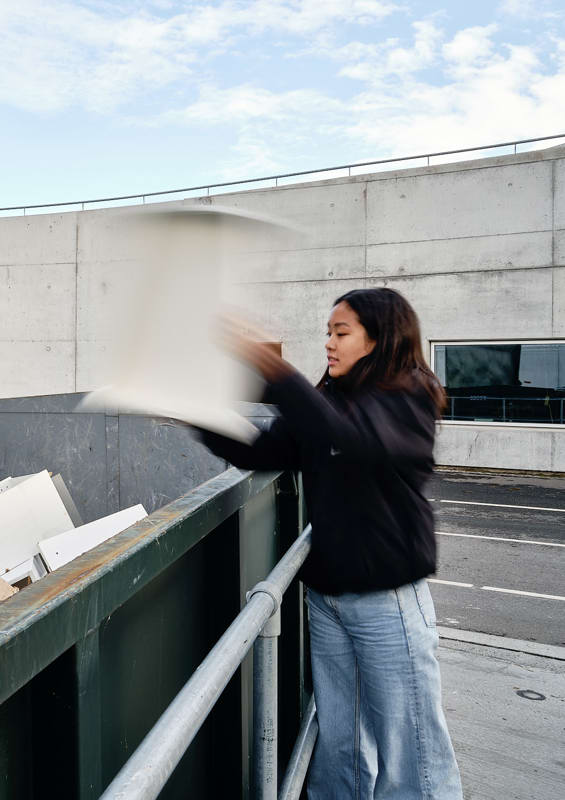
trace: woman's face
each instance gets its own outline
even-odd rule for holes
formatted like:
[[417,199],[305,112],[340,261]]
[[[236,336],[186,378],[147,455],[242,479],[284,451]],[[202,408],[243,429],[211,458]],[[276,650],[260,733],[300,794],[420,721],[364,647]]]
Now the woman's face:
[[371,352],[376,342],[368,337],[366,330],[360,322],[357,315],[346,302],[340,302],[332,310],[328,323],[328,339],[326,345],[329,375],[335,378],[346,375],[357,361]]

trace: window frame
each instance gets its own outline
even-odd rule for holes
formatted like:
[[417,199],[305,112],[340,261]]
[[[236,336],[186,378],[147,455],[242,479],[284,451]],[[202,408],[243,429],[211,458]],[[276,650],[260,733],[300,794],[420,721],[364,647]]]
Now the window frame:
[[[430,350],[430,363],[431,369],[435,374],[435,346],[460,345],[494,345],[517,344],[523,345],[528,344],[565,344],[565,338],[547,339],[529,339],[475,339],[471,340],[463,339],[445,339],[428,339]],[[565,423],[506,422],[502,421],[488,421],[454,420],[441,417],[438,421],[440,425],[508,428],[515,427],[565,431]]]

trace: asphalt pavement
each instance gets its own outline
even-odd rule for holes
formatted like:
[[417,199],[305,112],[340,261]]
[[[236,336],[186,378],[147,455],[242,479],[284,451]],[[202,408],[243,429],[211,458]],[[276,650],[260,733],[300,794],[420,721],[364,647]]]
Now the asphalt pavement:
[[444,708],[462,776],[464,800],[562,800],[565,796],[565,565],[565,478],[440,470],[426,489],[435,511],[439,550],[438,573],[429,579],[438,619]]
[[435,512],[439,551],[438,572],[429,580],[436,607],[437,625],[565,647],[565,478],[448,471],[438,471],[426,490]]

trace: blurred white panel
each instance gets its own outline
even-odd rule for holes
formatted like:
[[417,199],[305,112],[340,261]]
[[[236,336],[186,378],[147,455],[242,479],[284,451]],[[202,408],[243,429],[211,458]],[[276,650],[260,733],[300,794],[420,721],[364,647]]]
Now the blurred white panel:
[[[271,233],[290,243],[298,234],[295,230],[246,212],[203,206],[166,206],[163,210],[123,212],[121,230],[130,243],[130,250],[120,247],[121,256],[130,256],[112,265],[112,273],[103,275],[105,288],[97,285],[96,270],[91,270],[84,296],[92,299],[98,309],[88,327],[90,341],[104,340],[104,374],[110,375],[110,384],[93,393],[81,405],[81,409],[116,407],[136,413],[148,413],[177,418],[248,441],[256,434],[256,429],[233,409],[236,401],[258,399],[261,385],[248,369],[224,353],[216,342],[217,316],[237,299],[240,313],[261,322],[260,310],[253,306],[253,293],[242,286],[251,250],[256,249],[258,237]],[[93,324],[101,319],[100,339]]]

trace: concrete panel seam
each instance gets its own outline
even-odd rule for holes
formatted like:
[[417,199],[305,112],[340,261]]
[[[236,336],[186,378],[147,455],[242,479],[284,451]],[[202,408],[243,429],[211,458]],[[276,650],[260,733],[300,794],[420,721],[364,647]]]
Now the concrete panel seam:
[[363,287],[367,288],[367,266],[368,258],[367,260],[368,234],[368,183],[365,183],[363,192],[364,210],[364,276]]
[[299,283],[321,284],[352,281],[364,279],[360,276],[353,275],[349,277],[322,278],[300,279],[277,280],[261,281],[250,281],[243,284],[237,284],[235,285],[258,286],[264,286],[285,285]]
[[440,242],[447,242],[490,238],[499,239],[506,237],[527,236],[531,236],[536,234],[549,233],[553,233],[552,227],[548,229],[541,229],[533,231],[521,231],[501,233],[490,233],[460,236],[405,240],[383,241],[372,243],[368,243],[368,246],[373,247],[412,244]]
[[4,262],[0,261],[0,267],[12,269],[24,269],[34,267],[42,267],[65,266],[73,266],[76,261],[67,261],[45,262],[32,262],[20,263]]
[[555,304],[555,270],[553,267],[551,275],[551,331],[553,336],[555,336],[554,318]]
[[0,341],[3,341],[13,343],[35,343],[39,344],[52,343],[66,343],[75,341],[74,337],[70,338],[66,338],[32,339],[21,338],[15,339],[11,338],[3,339],[0,336]]
[[318,246],[283,249],[271,250],[262,250],[252,251],[252,255],[269,255],[287,253],[300,253],[305,252],[328,251],[347,249],[355,249],[362,248],[364,244],[339,244],[337,245],[324,245]]
[[[447,272],[436,272],[405,274],[399,275],[395,274],[391,275],[370,275],[366,276],[365,280],[384,280],[388,281],[399,280],[404,280],[408,278],[427,278],[443,276],[466,276],[498,273],[505,274],[511,272],[545,270],[551,270],[553,275],[553,267],[549,265],[534,267],[517,267],[464,270],[458,270]],[[266,281],[250,281],[244,285],[250,285],[263,286],[293,284],[298,283],[325,283],[357,280],[356,276],[327,279],[322,279],[318,278],[308,279],[272,280]]]
[[75,344],[74,355],[74,391],[77,391],[78,352],[78,263],[79,241],[79,232],[78,215],[75,221],[75,333],[74,340]]
[[555,263],[555,197],[556,175],[556,167],[555,160],[552,164],[551,191],[552,195],[551,210],[551,227],[552,231],[551,254],[552,265],[556,264]]

